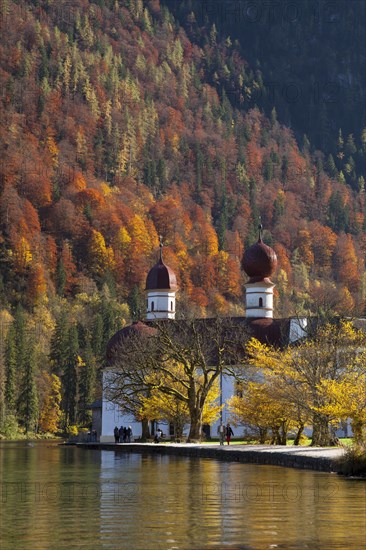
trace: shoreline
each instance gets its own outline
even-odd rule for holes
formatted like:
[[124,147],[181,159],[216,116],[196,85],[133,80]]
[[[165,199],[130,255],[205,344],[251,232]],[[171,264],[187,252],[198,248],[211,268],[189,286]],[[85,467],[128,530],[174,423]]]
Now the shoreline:
[[344,455],[344,449],[337,447],[298,447],[263,445],[230,445],[221,446],[217,444],[189,444],[165,443],[161,444],[149,443],[124,443],[120,444],[110,443],[86,443],[76,443],[76,447],[92,450],[103,450],[128,453],[157,454],[198,458],[210,458],[218,460],[265,465],[269,465],[313,470],[331,473],[338,473],[340,469],[336,461]]

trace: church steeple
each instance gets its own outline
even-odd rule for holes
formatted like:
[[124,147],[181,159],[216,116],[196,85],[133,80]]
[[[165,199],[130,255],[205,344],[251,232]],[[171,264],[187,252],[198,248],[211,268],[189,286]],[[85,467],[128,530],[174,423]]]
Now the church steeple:
[[265,244],[262,239],[262,223],[258,227],[259,233],[258,242],[247,249],[244,253],[242,260],[242,268],[250,278],[248,282],[245,286],[246,290],[246,316],[253,318],[273,318],[273,290],[275,285],[270,279],[277,267],[277,257],[273,249]]
[[177,286],[176,276],[172,269],[165,264],[163,260],[163,240],[160,235],[159,254],[158,261],[153,268],[149,271],[146,282],[147,300],[146,320],[161,319],[175,319],[175,309]]

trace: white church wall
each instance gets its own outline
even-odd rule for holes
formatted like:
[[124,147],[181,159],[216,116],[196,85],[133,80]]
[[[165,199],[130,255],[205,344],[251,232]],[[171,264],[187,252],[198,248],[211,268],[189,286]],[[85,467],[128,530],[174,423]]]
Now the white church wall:
[[107,398],[108,388],[110,388],[112,375],[111,371],[107,370],[103,372],[103,389],[102,412],[102,427],[100,439],[101,442],[114,442],[114,429],[116,425],[119,429],[121,426],[126,427],[131,426],[133,437],[140,437],[142,433],[142,427],[140,422],[136,422],[133,416],[123,413],[118,405]]
[[293,343],[297,341],[299,339],[306,336],[307,332],[306,331],[308,322],[307,318],[291,318],[290,323],[289,339],[289,343]]
[[[227,375],[223,375],[222,380],[222,401],[224,406],[222,413],[222,420],[225,425],[230,421],[230,413],[229,409],[228,404],[229,399],[234,395],[235,391],[235,381],[233,377]],[[220,424],[220,418],[211,425],[211,437],[218,437],[218,428]]]

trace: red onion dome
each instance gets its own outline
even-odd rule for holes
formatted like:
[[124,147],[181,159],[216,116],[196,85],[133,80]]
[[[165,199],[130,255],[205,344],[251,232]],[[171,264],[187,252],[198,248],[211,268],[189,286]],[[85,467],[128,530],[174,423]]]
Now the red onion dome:
[[267,245],[263,243],[260,232],[259,240],[245,251],[241,262],[242,268],[250,278],[250,282],[255,282],[267,279],[275,272],[277,265],[277,257],[275,251]]

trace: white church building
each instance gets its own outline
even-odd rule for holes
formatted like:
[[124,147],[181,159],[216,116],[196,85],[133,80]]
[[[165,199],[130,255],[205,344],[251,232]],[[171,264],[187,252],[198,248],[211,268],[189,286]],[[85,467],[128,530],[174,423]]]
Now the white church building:
[[[258,241],[244,252],[242,263],[242,268],[249,277],[248,281],[245,285],[245,302],[246,316],[235,320],[250,327],[254,337],[264,343],[278,345],[289,344],[306,335],[306,319],[291,318],[281,319],[273,319],[273,290],[275,285],[270,278],[275,272],[277,265],[277,258],[273,249],[265,244],[262,239],[261,225]],[[146,286],[147,299],[146,306],[146,322],[162,319],[168,319],[174,322],[176,311],[177,280],[173,270],[164,263],[162,252],[163,246],[161,242],[158,262],[152,268],[147,275]],[[111,368],[106,367],[103,374],[103,383],[102,416],[100,442],[109,442],[114,441],[114,427],[131,426],[134,439],[142,436],[142,425],[131,416],[124,413],[118,404],[108,400],[106,388],[108,388],[111,376]],[[221,382],[221,391],[223,407],[222,414],[222,421],[226,424],[230,419],[230,414],[226,403],[235,394],[235,379],[223,374]],[[148,329],[144,322],[138,321],[119,331],[113,336],[108,345],[109,350],[122,341],[127,335]],[[158,426],[168,436],[174,436],[169,425],[162,423],[150,422],[150,432],[153,436]],[[207,435],[216,436],[220,420],[211,426],[205,426],[204,430]]]

